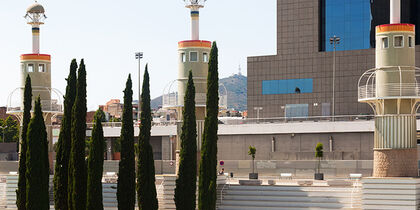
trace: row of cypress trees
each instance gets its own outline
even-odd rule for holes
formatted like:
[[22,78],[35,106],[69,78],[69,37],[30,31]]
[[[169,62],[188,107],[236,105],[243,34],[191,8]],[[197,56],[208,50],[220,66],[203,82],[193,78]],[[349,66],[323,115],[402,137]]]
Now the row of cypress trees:
[[48,145],[47,134],[43,116],[40,97],[36,97],[33,117],[31,119],[32,97],[31,79],[28,75],[25,82],[24,95],[24,105],[23,122],[21,141],[21,149],[19,167],[18,188],[16,191],[16,203],[19,210],[34,210],[38,209],[43,210],[49,209],[49,195],[48,191],[49,181],[49,172]]
[[141,98],[140,134],[139,137],[137,163],[137,186],[136,182],[134,136],[133,118],[132,97],[133,96],[131,75],[129,75],[126,83],[126,87],[124,91],[124,104],[122,122],[121,134],[120,138],[121,142],[121,158],[119,166],[117,193],[118,209],[131,210],[135,209],[136,190],[139,210],[158,210],[158,203],[155,182],[155,171],[152,147],[150,143],[152,114],[150,104],[150,87],[149,80],[148,65],[146,65],[142,89]]
[[[199,169],[199,179],[198,208],[201,210],[216,210],[216,205],[217,193],[216,189],[217,185],[217,156],[218,104],[218,51],[216,42],[213,42],[210,54],[207,85],[206,115],[202,142],[201,157]],[[196,139],[197,135],[195,109],[195,90],[192,72],[190,71],[184,100],[183,117],[183,122],[181,134],[181,144],[179,172],[176,182],[175,194],[174,198],[177,210],[194,210],[196,207],[196,192],[197,170],[197,161],[196,157],[197,149]]]
[[[66,94],[64,98],[64,114],[62,126],[60,132],[57,150],[57,156],[54,179],[54,185],[55,209],[67,210],[86,209],[87,193],[90,192],[89,203],[94,205],[93,209],[97,209],[98,205],[102,205],[102,200],[95,202],[98,189],[102,192],[102,186],[101,181],[103,168],[103,147],[104,141],[102,127],[100,119],[102,115],[99,111],[95,116],[95,120],[100,123],[95,125],[93,130],[92,145],[88,162],[90,163],[89,172],[89,184],[87,184],[87,171],[85,159],[86,117],[86,71],[84,61],[82,58],[76,77],[77,63],[74,59],[70,66],[70,71],[67,83]],[[40,210],[49,209],[49,177],[48,144],[46,129],[39,96],[35,102],[34,114],[29,123],[31,107],[32,95],[30,77],[28,76],[26,80],[24,95],[24,113],[21,148],[19,167],[19,180],[17,194],[17,206],[19,210]],[[102,193],[99,198],[102,199]]]
[[[103,209],[101,180],[103,168],[103,154],[104,140],[101,119],[103,114],[99,109],[95,115],[95,124],[93,129],[88,162],[88,173],[85,160],[86,102],[86,72],[83,59],[76,76],[77,63],[74,59],[71,64],[64,101],[64,115],[58,143],[54,182],[55,209]],[[139,141],[138,145],[137,186],[135,180],[135,167],[134,134],[132,111],[132,87],[131,74],[127,80],[124,95],[123,123],[121,131],[121,157],[118,180],[117,197],[119,209],[134,209],[135,203],[135,191],[137,190],[139,209],[158,209],[158,204],[155,183],[155,173],[153,153],[150,143],[152,115],[150,105],[150,89],[148,69],[146,64],[141,97],[141,119]],[[21,150],[21,160],[19,164],[19,180],[17,194],[17,203],[18,209],[49,209],[48,194],[48,144],[39,96],[35,104],[34,116],[29,124],[32,92],[30,85],[30,80],[28,76],[25,87],[24,102],[25,108],[22,135]],[[207,99],[205,124],[199,172],[199,196],[198,203],[199,209],[216,209],[217,130],[218,98],[218,49],[214,41],[210,55],[207,88]],[[176,181],[175,198],[177,209],[195,209],[196,203],[196,182],[197,178],[196,141],[195,92],[192,72],[190,72],[187,87],[183,112],[184,119],[182,128],[179,176]],[[20,176],[24,170],[25,177]]]

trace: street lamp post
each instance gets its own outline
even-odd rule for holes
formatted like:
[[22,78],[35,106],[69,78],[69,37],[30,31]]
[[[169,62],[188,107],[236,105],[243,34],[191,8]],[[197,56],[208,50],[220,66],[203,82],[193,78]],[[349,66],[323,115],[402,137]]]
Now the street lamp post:
[[336,44],[337,46],[340,42],[340,37],[338,37],[335,35],[332,37],[330,37],[330,44],[333,45],[333,70],[332,87],[332,121],[336,120],[335,119],[335,81],[336,63]]
[[140,119],[140,115],[141,109],[140,111],[141,99],[141,70],[140,61],[143,57],[143,52],[136,52],[135,55],[135,57],[138,61],[138,85],[139,83],[138,90],[138,105],[137,120],[139,123]]

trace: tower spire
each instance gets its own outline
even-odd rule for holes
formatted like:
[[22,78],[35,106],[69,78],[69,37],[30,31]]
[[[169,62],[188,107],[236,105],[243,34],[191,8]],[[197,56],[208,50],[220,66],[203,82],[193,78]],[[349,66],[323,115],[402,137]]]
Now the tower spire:
[[35,54],[39,54],[40,52],[40,25],[44,24],[44,20],[48,17],[46,17],[44,7],[35,0],[35,3],[30,6],[27,10],[27,12],[25,16],[24,17],[27,21],[28,24],[32,26],[32,53]]
[[194,40],[199,40],[199,9],[204,7],[204,2],[205,4],[206,0],[184,0],[185,4],[186,4],[186,8],[189,8],[191,11],[191,39]]

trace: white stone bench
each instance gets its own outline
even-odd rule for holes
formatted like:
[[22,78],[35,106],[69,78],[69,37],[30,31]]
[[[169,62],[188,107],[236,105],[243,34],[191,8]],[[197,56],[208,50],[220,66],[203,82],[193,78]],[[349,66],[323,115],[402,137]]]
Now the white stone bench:
[[280,178],[283,179],[292,179],[292,173],[280,173]]
[[356,173],[350,173],[349,175],[349,179],[361,179],[362,178],[362,174]]

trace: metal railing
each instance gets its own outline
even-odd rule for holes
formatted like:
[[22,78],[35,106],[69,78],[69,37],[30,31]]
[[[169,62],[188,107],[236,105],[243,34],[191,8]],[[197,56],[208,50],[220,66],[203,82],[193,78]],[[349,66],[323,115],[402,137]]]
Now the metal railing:
[[[358,82],[358,100],[362,101],[380,99],[407,98],[420,98],[420,68],[409,66],[384,66],[386,67],[376,68],[370,69],[363,73]],[[381,80],[381,83],[380,83],[376,80]]]
[[396,83],[391,83],[387,84],[381,85],[377,88],[376,84],[375,84],[360,86],[358,90],[358,99],[361,100],[371,99],[378,98],[385,98],[383,99],[395,97],[402,98],[420,98],[420,88],[419,84],[413,83],[402,83],[404,84]]

